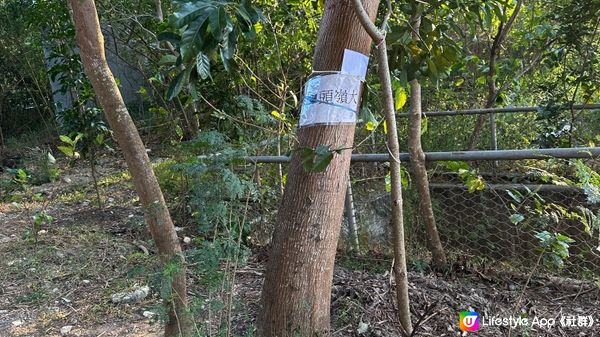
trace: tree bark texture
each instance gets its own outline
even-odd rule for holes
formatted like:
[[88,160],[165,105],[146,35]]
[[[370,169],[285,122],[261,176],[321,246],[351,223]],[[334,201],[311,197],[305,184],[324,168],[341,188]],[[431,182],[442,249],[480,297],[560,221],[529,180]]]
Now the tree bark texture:
[[160,187],[152,169],[151,163],[146,153],[144,145],[124,103],[123,99],[107,63],[104,48],[104,39],[102,35],[94,0],[68,0],[76,30],[76,38],[85,72],[90,80],[116,139],[122,151],[133,179],[136,190],[145,213],[149,229],[156,244],[161,264],[177,263],[179,267],[172,280],[172,297],[166,300],[169,307],[169,317],[165,329],[165,336],[169,337],[178,335],[191,336],[191,319],[188,314],[187,305],[185,270],[180,244]]
[[[388,126],[387,141],[388,150],[391,158],[390,163],[391,191],[392,215],[391,222],[393,237],[394,261],[393,269],[396,281],[396,296],[398,304],[398,314],[403,330],[403,335],[412,336],[413,329],[410,314],[410,303],[408,289],[408,281],[404,233],[403,204],[401,182],[401,167],[397,129],[392,88],[385,33],[379,30],[368,18],[364,8],[359,0],[352,0],[353,6],[363,26],[372,38],[376,45],[376,52],[378,64],[378,73],[381,84],[381,92],[382,104]],[[383,21],[385,23],[392,10],[391,1],[387,0],[388,10]]]
[[386,112],[386,121],[388,126],[387,143],[391,157],[390,165],[392,215],[391,221],[393,237],[394,259],[395,262],[393,267],[396,283],[396,294],[398,305],[399,316],[405,335],[410,336],[413,330],[410,314],[410,303],[408,289],[408,282],[405,239],[404,232],[403,203],[401,181],[401,167],[397,127],[394,111],[394,105],[389,67],[387,59],[387,48],[385,40],[377,49],[379,64],[379,76],[382,83],[382,96],[384,108]]
[[409,120],[410,125],[409,146],[410,161],[413,171],[413,182],[417,191],[421,215],[423,217],[426,233],[432,256],[433,267],[437,270],[445,270],[447,266],[447,260],[440,237],[438,232],[430,194],[428,176],[426,167],[425,154],[422,148],[421,141],[421,87],[417,79],[410,81],[411,91],[411,112]]
[[[340,231],[350,162],[351,150],[343,150],[341,154],[336,154],[324,172],[316,173],[303,169],[300,156],[292,155],[286,186],[277,217],[270,256],[266,272],[261,301],[262,307],[258,322],[258,337],[317,336],[329,335],[331,288],[336,248]],[[344,49],[351,49],[369,55],[371,40],[355,15],[351,3],[347,0],[331,0],[326,2],[313,61],[313,71],[340,71]],[[315,148],[319,145],[328,145],[332,148],[352,148],[355,126],[351,124],[307,126],[299,129],[297,135],[299,147]],[[365,6],[372,20],[376,14],[379,0],[365,0]]]
[[[425,154],[422,147],[421,139],[422,105],[421,86],[417,79],[413,79],[410,83],[411,101],[411,109],[409,117],[409,135],[408,142],[409,152],[411,160],[410,163],[413,170],[414,182],[419,200],[420,212],[423,219],[428,242],[432,255],[432,263],[435,270],[445,270],[447,266],[447,260],[437,228],[431,198],[425,158]],[[411,24],[413,27],[413,40],[419,40],[418,32],[420,25],[420,14],[416,14],[411,20]]]

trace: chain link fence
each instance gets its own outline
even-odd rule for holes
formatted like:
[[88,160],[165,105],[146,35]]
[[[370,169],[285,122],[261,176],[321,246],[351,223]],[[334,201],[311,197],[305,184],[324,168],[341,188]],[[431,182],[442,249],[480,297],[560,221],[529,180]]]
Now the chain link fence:
[[[453,263],[479,263],[526,271],[534,268],[538,271],[580,277],[600,277],[600,203],[592,202],[584,190],[573,181],[568,183],[558,178],[562,177],[539,168],[550,167],[554,171],[568,175],[571,168],[568,161],[528,160],[527,161],[483,162],[473,165],[468,175],[445,171],[443,165],[433,163],[430,178],[430,187],[434,212],[444,248]],[[353,176],[363,176],[364,171],[374,175],[365,179],[353,179],[354,196],[361,243],[371,249],[388,243],[391,239],[390,221],[391,213],[389,194],[385,192],[385,164],[364,163],[352,166]],[[419,213],[419,197],[410,185],[404,191],[404,203],[405,225],[409,262],[417,265],[427,258],[427,248],[424,224]],[[598,166],[598,160],[585,162],[590,167]],[[476,179],[481,182],[474,183],[468,179]]]

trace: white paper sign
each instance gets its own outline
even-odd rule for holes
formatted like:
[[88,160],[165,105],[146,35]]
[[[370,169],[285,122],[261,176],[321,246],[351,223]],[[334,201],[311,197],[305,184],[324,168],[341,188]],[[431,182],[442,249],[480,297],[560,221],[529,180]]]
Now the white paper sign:
[[365,79],[369,60],[368,56],[352,50],[346,49],[345,48],[344,52],[341,70],[341,73],[346,74],[357,76],[363,80]]
[[304,95],[299,124],[300,127],[319,124],[327,125],[349,123],[356,123],[356,114],[360,100],[361,81],[359,77],[351,75],[338,73],[339,74],[324,75],[316,76],[309,79],[305,86]]

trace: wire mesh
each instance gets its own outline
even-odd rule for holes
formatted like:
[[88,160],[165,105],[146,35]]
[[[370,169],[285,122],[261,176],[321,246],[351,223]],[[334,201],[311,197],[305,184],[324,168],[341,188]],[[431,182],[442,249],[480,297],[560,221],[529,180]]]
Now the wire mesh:
[[[477,178],[481,177],[484,183],[480,190],[470,190],[459,174],[440,170],[440,165],[436,165],[430,172],[430,187],[433,208],[439,232],[446,251],[455,262],[462,259],[482,261],[522,270],[531,270],[583,277],[600,277],[600,204],[591,202],[583,189],[574,182],[570,184],[548,178],[553,174],[542,170],[544,175],[534,168],[553,166],[553,170],[569,170],[569,162],[529,161],[511,162],[484,162],[473,165],[480,171],[474,171]],[[389,197],[383,185],[386,168],[382,165],[360,164],[353,167],[355,177],[365,170],[376,175],[379,179],[354,179],[355,201],[363,246],[375,247],[391,240],[389,221],[391,216]],[[409,262],[418,262],[427,247],[423,220],[419,211],[419,198],[410,184],[403,192],[406,239],[409,252]],[[587,163],[592,166],[598,165],[598,160]]]

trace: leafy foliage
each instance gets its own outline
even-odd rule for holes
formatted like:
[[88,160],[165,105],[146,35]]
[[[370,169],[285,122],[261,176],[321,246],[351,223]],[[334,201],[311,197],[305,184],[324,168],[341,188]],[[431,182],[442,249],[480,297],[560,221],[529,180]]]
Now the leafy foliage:
[[240,4],[222,1],[191,2],[182,0],[175,2],[174,14],[169,18],[170,28],[176,31],[165,31],[159,35],[159,40],[173,42],[177,48],[177,55],[164,58],[162,63],[172,65],[174,69],[179,69],[178,73],[169,86],[166,99],[171,100],[177,96],[185,85],[196,85],[194,80],[198,77],[203,80],[210,77],[210,61],[219,55],[223,65],[227,71],[235,69],[234,57],[238,36],[243,35],[251,37],[256,34],[255,26],[261,18],[260,12],[253,7],[248,0],[243,0]]

